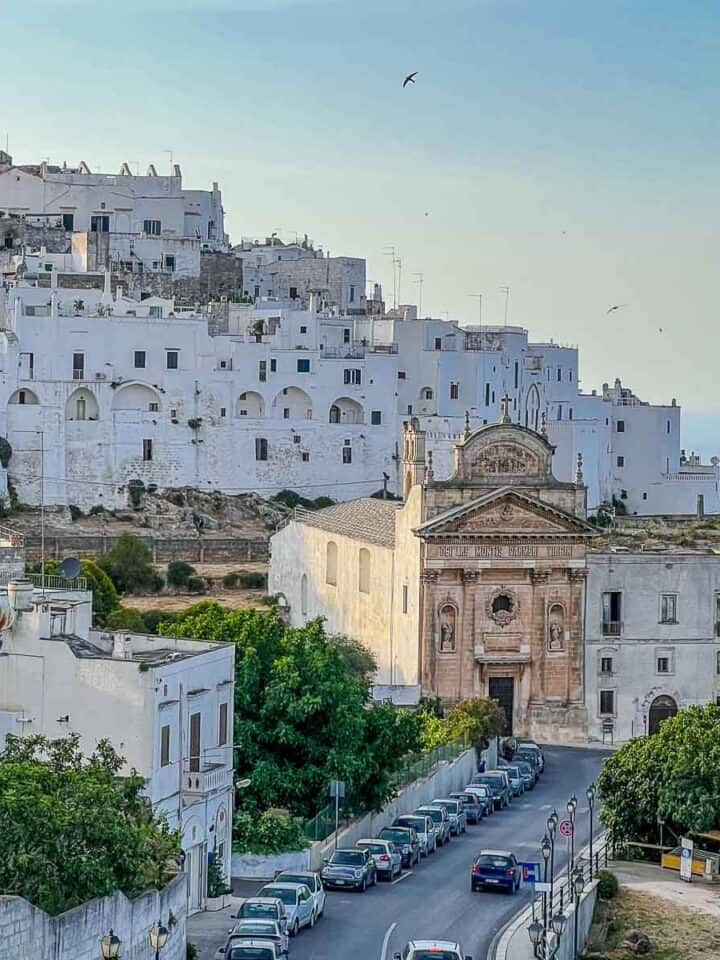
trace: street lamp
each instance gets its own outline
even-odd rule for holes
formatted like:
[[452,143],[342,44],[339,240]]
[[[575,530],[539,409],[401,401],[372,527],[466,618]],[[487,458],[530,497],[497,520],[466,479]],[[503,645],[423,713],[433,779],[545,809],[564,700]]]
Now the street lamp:
[[561,937],[565,929],[567,923],[567,919],[564,914],[560,913],[552,917],[551,924],[552,929],[558,939]]
[[528,926],[528,934],[533,948],[533,952],[536,957],[540,957],[544,960],[554,960],[558,954],[561,938],[567,922],[566,917],[560,912],[552,918],[550,928],[555,937],[554,947],[550,949],[548,941],[548,930],[539,920],[535,920]]
[[546,823],[548,836],[551,844],[550,863],[550,912],[552,912],[553,906],[554,874],[554,850],[557,826],[559,821],[559,818],[556,810],[554,810],[548,817]]
[[150,944],[151,948],[155,950],[155,960],[159,960],[160,956],[160,952],[165,946],[169,936],[169,931],[167,927],[163,925],[159,919],[151,929],[149,934]]
[[120,956],[121,941],[114,933],[112,927],[108,933],[100,939],[100,948],[102,960],[114,960]]
[[[552,850],[552,845],[549,837],[546,833],[541,843],[541,851],[544,862],[544,883],[547,884],[548,880],[548,863]],[[548,924],[548,907],[547,892],[543,891],[543,921],[546,928]],[[552,902],[550,905],[550,914],[552,911]]]
[[568,879],[570,875],[574,866],[574,851],[575,829],[575,821],[577,805],[577,797],[573,794],[566,804],[571,823],[570,844],[570,853],[568,869]]
[[573,877],[572,883],[575,897],[574,902],[575,907],[574,912],[573,924],[574,932],[574,947],[573,960],[577,960],[578,956],[578,915],[580,898],[584,889],[585,883],[582,870],[578,868]]
[[586,792],[589,808],[589,825],[590,829],[589,842],[590,872],[590,879],[592,882],[593,874],[593,811],[596,792],[595,786],[592,782],[588,787]]

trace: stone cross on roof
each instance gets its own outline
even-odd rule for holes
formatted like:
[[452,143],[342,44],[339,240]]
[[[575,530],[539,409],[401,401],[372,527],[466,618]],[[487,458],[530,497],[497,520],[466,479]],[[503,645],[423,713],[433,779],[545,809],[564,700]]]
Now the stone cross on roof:
[[510,398],[507,393],[501,398],[501,412],[500,423],[507,424],[512,423],[510,415]]

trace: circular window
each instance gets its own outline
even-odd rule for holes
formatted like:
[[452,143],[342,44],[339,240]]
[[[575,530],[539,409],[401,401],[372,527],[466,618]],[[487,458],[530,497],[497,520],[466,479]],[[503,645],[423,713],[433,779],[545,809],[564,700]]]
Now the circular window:
[[510,597],[505,594],[499,594],[492,600],[492,611],[496,614],[502,611],[508,612],[512,611],[513,603]]
[[502,627],[506,626],[517,616],[519,604],[518,600],[514,592],[503,587],[491,596],[488,600],[486,608],[489,618]]

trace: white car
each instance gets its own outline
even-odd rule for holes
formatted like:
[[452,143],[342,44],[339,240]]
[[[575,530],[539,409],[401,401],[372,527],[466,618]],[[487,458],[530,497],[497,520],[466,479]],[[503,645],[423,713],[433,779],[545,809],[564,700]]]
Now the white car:
[[228,960],[231,956],[231,946],[241,946],[248,940],[272,940],[279,948],[282,955],[287,958],[289,950],[289,939],[284,927],[277,920],[260,918],[256,919],[247,918],[237,921],[228,933],[228,938],[225,944],[217,948],[214,960]]
[[465,955],[459,943],[448,941],[426,940],[409,941],[402,953],[396,952],[393,956],[393,960],[472,960],[471,956]]
[[319,873],[312,871],[285,871],[275,876],[274,883],[295,884],[304,884],[309,889],[313,899],[315,910],[315,917],[316,921],[323,915],[326,901],[326,894]]
[[305,884],[282,883],[274,882],[262,888],[258,893],[258,897],[269,898],[276,898],[282,901],[284,908],[288,933],[292,936],[296,936],[301,928],[305,926],[313,927],[316,920],[316,914],[312,894]]
[[244,939],[235,943],[231,943],[228,948],[227,956],[228,960],[281,960],[285,957],[279,950],[279,948],[273,941],[265,939]]

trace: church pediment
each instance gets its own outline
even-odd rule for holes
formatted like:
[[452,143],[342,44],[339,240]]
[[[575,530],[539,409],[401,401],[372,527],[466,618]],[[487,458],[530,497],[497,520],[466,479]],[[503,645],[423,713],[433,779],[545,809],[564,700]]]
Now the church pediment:
[[586,537],[596,535],[596,530],[584,521],[536,499],[509,489],[504,489],[443,512],[420,526],[417,532],[423,538],[453,535],[498,536],[581,536]]
[[471,433],[455,449],[455,471],[453,479],[486,481],[496,479],[501,483],[514,483],[527,481],[552,479],[552,462],[553,448],[543,436],[518,425],[506,423],[500,423],[482,427]]

